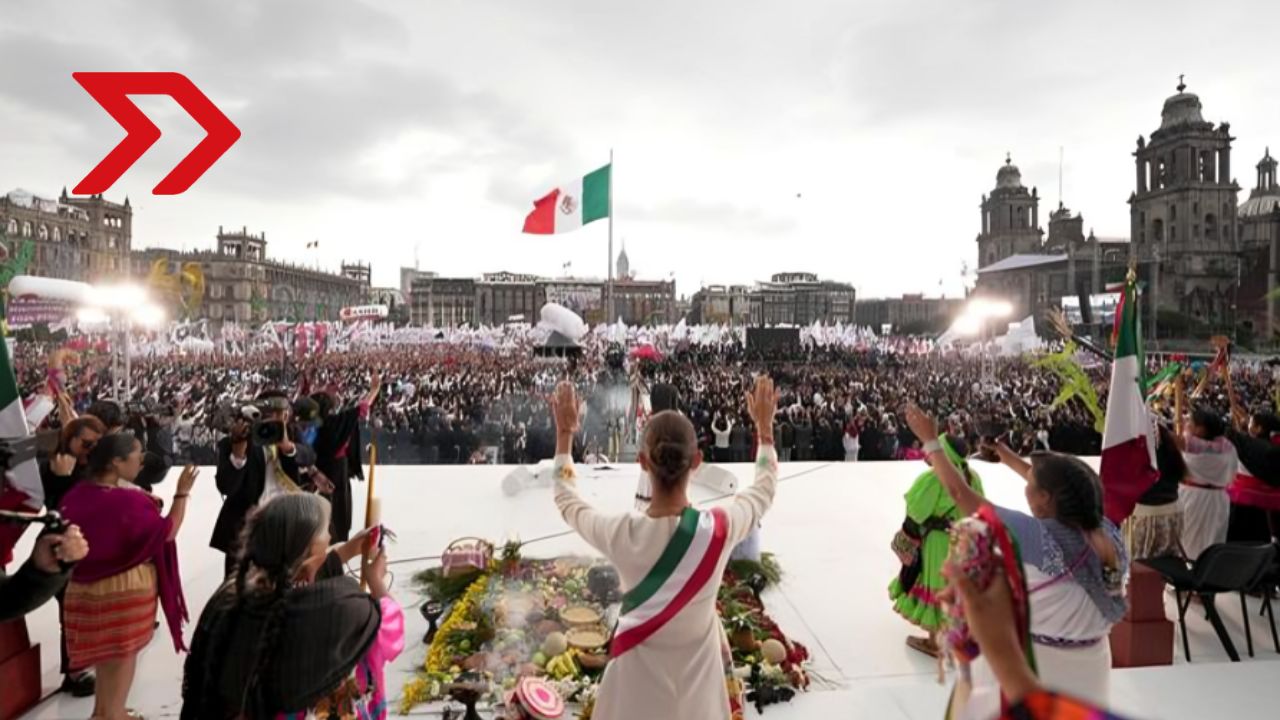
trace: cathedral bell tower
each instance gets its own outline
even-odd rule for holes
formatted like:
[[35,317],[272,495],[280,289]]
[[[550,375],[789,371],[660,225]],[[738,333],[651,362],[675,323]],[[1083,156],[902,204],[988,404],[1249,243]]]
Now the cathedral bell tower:
[[1134,153],[1136,168],[1136,190],[1131,196],[1131,252],[1151,268],[1155,302],[1146,303],[1147,307],[1161,306],[1218,326],[1229,321],[1233,308],[1239,244],[1236,221],[1238,188],[1231,175],[1231,137],[1229,123],[1215,124],[1203,119],[1201,100],[1180,80],[1176,93],[1164,102],[1160,127],[1151,133],[1149,142],[1140,136]]
[[1020,170],[1011,161],[1011,157],[1007,156],[1005,164],[998,170],[996,188],[982,198],[981,209],[982,220],[981,231],[977,238],[979,253],[979,268],[986,267],[1012,255],[1041,252],[1042,236],[1038,221],[1038,191],[1033,187],[1029,192],[1022,184]]

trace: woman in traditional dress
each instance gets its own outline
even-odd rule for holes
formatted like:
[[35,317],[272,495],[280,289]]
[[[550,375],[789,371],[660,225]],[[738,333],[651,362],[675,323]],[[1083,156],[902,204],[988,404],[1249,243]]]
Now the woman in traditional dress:
[[1189,425],[1184,423],[1185,394],[1180,376],[1176,381],[1175,436],[1188,467],[1188,474],[1179,491],[1179,504],[1183,513],[1182,547],[1187,559],[1194,560],[1206,549],[1212,545],[1226,542],[1230,513],[1230,501],[1225,489],[1237,476],[1238,460],[1235,448],[1225,436],[1226,425],[1221,416],[1205,408],[1197,408],[1192,412]]
[[[932,656],[938,655],[937,635],[943,615],[938,596],[945,586],[942,570],[949,546],[949,531],[951,524],[962,516],[953,500],[940,483],[935,468],[931,468],[918,477],[906,494],[906,517],[900,530],[895,534],[892,545],[903,566],[890,585],[889,592],[895,609],[901,616],[927,633],[927,637],[908,636],[907,643],[911,648]],[[955,466],[962,469],[966,482],[980,497],[983,493],[981,478],[967,465],[967,444],[957,436],[941,435],[936,442]],[[933,464],[926,456],[926,463]]]
[[570,450],[579,419],[579,402],[571,383],[560,383],[551,401],[557,427],[556,503],[566,522],[616,566],[625,589],[621,615],[610,648],[611,658],[596,699],[595,716],[609,720],[708,720],[741,717],[741,696],[732,677],[728,642],[716,612],[717,591],[732,548],[746,537],[771,505],[776,485],[777,460],[773,445],[772,423],[778,398],[770,378],[759,377],[747,399],[749,413],[760,433],[754,485],[740,493],[729,505],[704,511],[693,510],[687,494],[690,476],[700,463],[695,430],[688,419],[671,410],[655,414],[647,423],[639,461],[652,480],[653,496],[646,513],[604,514],[594,509],[578,495]]
[[1046,690],[1027,661],[1025,650],[1020,644],[1014,623],[1015,608],[1008,578],[999,569],[986,589],[982,590],[962,571],[953,571],[949,565],[944,571],[950,581],[949,593],[959,600],[972,637],[996,677],[1005,702],[1001,709],[999,720],[1121,720],[1120,716],[1111,714],[1093,704]]
[[1280,418],[1269,412],[1247,414],[1241,405],[1232,384],[1229,372],[1225,365],[1223,375],[1228,391],[1235,428],[1228,431],[1227,436],[1236,449],[1239,460],[1238,474],[1226,490],[1231,503],[1228,536],[1229,542],[1280,542]]
[[1188,478],[1187,465],[1171,431],[1161,426],[1156,452],[1157,466],[1159,473],[1156,483],[1140,496],[1132,514],[1122,525],[1127,549],[1131,558],[1135,560],[1165,556],[1181,556],[1182,510],[1178,501],[1180,485]]
[[[1003,463],[1027,480],[1026,495],[1031,514],[997,506],[992,506],[1019,545],[1030,594],[1031,634],[1043,686],[1103,707],[1109,704],[1111,658],[1108,637],[1111,628],[1126,612],[1124,589],[1130,564],[1119,529],[1103,516],[1103,488],[1095,472],[1077,458],[1059,453],[1034,453],[1028,463],[1001,442],[993,448]],[[999,710],[999,692],[990,668],[980,657],[973,669],[972,689],[959,687],[957,708],[961,717],[974,720],[995,717]],[[950,457],[936,440],[925,447],[939,480],[963,516],[972,515],[986,502],[964,479]],[[936,437],[937,422],[913,405],[908,410],[908,423],[918,437]]]
[[182,720],[228,720],[240,718],[287,720],[322,718],[377,720],[387,717],[383,670],[404,647],[404,618],[400,607],[388,593],[384,550],[365,566],[366,594],[355,580],[345,575],[345,562],[360,554],[369,536],[361,534],[330,551],[330,503],[313,494],[297,493],[277,496],[250,515],[235,575],[211,598],[198,623],[184,671]]
[[65,625],[71,670],[96,669],[94,720],[125,720],[133,716],[125,707],[136,669],[136,654],[150,642],[154,633],[157,599],[164,611],[176,651],[184,650],[181,625],[188,619],[178,566],[175,539],[183,523],[190,493],[198,473],[192,465],[182,470],[169,514],[163,517],[153,497],[130,484],[144,464],[141,443],[129,432],[103,436],[89,453],[88,479],[73,486],[63,498],[62,512],[69,522],[79,525],[91,548],[88,556],[75,567],[65,595]]

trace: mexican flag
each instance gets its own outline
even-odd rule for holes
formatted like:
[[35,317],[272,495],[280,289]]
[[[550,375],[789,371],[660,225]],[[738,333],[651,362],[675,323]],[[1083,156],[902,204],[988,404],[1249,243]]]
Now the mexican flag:
[[1103,436],[1100,477],[1103,485],[1104,515],[1118,525],[1131,514],[1139,498],[1157,480],[1154,428],[1144,400],[1143,386],[1144,358],[1141,343],[1136,283],[1132,275],[1125,285],[1117,317],[1115,357],[1113,362]]
[[525,234],[554,234],[572,231],[594,221],[609,217],[611,206],[610,200],[611,186],[611,165],[606,165],[578,179],[552,190],[534,203],[535,208],[526,218],[523,229]]
[[[37,464],[33,459],[16,466],[0,480],[0,510],[38,510],[43,506],[44,494]],[[29,435],[29,428],[9,356],[8,343],[0,340],[0,418],[0,438],[21,438]],[[12,548],[27,526],[0,524],[0,561],[7,562]]]

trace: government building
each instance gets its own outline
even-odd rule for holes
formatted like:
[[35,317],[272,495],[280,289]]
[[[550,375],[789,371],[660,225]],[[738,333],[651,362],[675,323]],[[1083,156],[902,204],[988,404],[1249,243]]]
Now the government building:
[[[162,261],[161,272],[180,276],[188,263],[197,263],[203,277],[204,295],[190,319],[206,319],[217,322],[258,323],[268,321],[307,321],[338,320],[341,308],[364,304],[372,298],[371,267],[365,263],[342,264],[339,274],[268,258],[265,233],[250,233],[247,229],[229,230],[219,227],[214,250],[180,252],[161,248],[153,248],[133,253],[132,269],[136,280],[146,283],[156,270],[156,261]],[[178,299],[169,297],[171,305]]]
[[70,197],[64,188],[58,199],[45,199],[23,190],[14,190],[0,197],[0,264],[14,260],[24,264],[13,273],[89,282],[107,279],[129,269],[132,222],[132,209],[128,198],[119,204],[107,200],[101,195]]

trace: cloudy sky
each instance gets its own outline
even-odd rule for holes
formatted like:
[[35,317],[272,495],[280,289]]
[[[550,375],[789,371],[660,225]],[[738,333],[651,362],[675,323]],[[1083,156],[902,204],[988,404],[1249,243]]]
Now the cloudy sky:
[[198,128],[167,98],[137,99],[166,134],[107,195],[134,204],[134,246],[210,247],[219,224],[267,232],[270,254],[335,268],[342,259],[371,261],[378,284],[395,285],[401,265],[457,276],[505,269],[555,275],[569,261],[576,276],[604,275],[607,231],[603,222],[561,237],[522,236],[519,230],[533,200],[560,182],[604,164],[615,149],[616,234],[642,277],[676,277],[681,295],[705,283],[753,282],[781,270],[805,270],[855,284],[862,296],[960,290],[962,263],[975,261],[980,196],[990,189],[1007,150],[1042,195],[1042,221],[1057,202],[1059,147],[1065,148],[1065,200],[1100,235],[1127,236],[1134,142],[1158,126],[1160,108],[1182,72],[1204,103],[1206,119],[1230,121],[1237,137],[1234,173],[1246,189],[1265,144],[1280,144],[1280,77],[1275,68],[1280,3],[1264,2],[945,0],[644,0],[395,0],[5,1],[0,24],[0,191],[20,187],[50,197],[79,181],[122,136],[120,129],[70,77],[73,71],[180,71],[192,79],[243,130],[242,140],[186,194],[160,198],[149,191],[202,136]]

